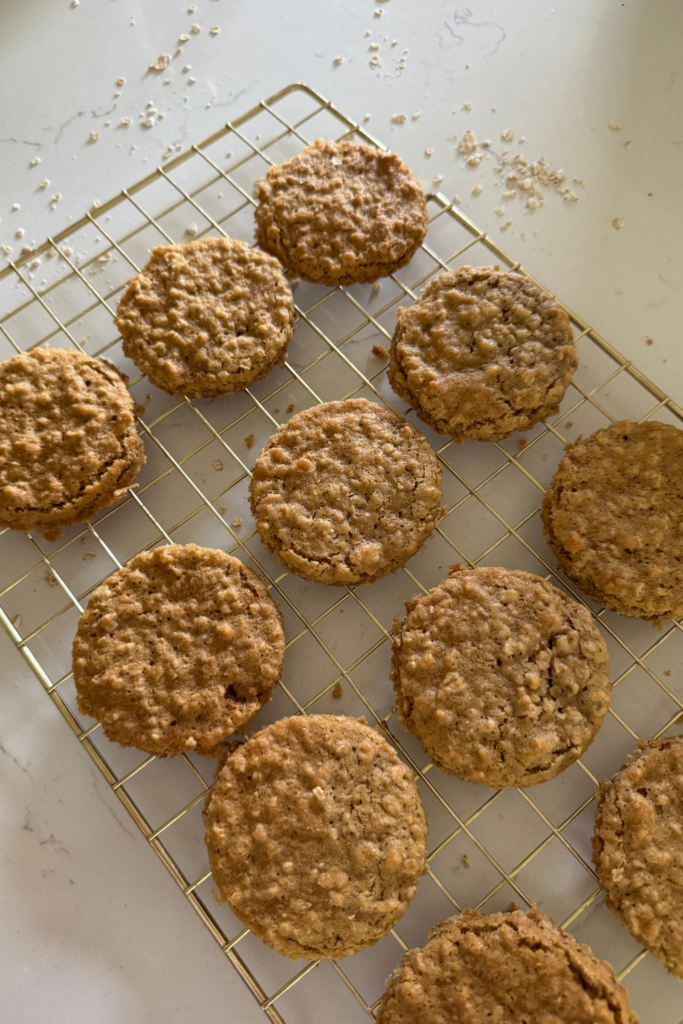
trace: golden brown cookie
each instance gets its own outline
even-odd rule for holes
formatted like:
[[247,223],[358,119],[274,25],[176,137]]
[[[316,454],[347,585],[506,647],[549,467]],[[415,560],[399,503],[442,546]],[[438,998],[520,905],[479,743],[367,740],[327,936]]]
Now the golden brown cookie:
[[260,203],[255,212],[258,245],[279,258],[285,266],[310,281],[333,286],[373,280],[391,273],[408,263],[426,236],[428,214],[423,192],[419,183],[397,155],[383,152],[361,143],[346,141],[338,143],[319,139],[295,156],[268,171],[265,179],[258,184],[257,195]]
[[440,468],[435,454],[421,433],[384,408],[362,398],[321,404],[295,415],[273,435],[256,462],[250,488],[252,512],[265,545],[291,573],[316,582],[339,585],[371,582],[401,567],[431,535],[440,515]]
[[404,913],[425,868],[426,821],[412,773],[379,733],[359,720],[342,716],[319,715],[284,718],[261,730],[225,760],[207,797],[204,816],[211,871],[222,895],[238,918],[271,947],[291,959],[343,958],[369,946],[385,935]]
[[457,440],[501,440],[558,412],[559,406],[578,364],[569,318],[564,310],[529,279],[517,273],[499,271],[496,267],[461,267],[435,276],[414,305],[406,309],[399,307],[388,374],[392,388],[432,428]]
[[597,431],[585,441],[580,439],[567,449],[541,507],[545,534],[563,572],[591,597],[621,615],[657,621],[683,615],[683,432],[673,426],[651,421],[639,423],[624,420]]
[[377,1024],[552,1024],[638,1024],[638,1019],[629,1005],[627,994],[609,964],[596,958],[588,946],[578,944],[571,934],[561,930],[534,906],[526,912],[482,914],[469,910],[434,927],[424,949],[410,949],[389,979],[377,1013]]
[[491,787],[527,786],[550,780],[574,762],[592,742],[610,705],[606,646],[588,610],[536,575],[500,568],[455,569],[450,576],[427,594],[406,603],[406,621],[396,624],[391,674],[403,727],[419,738],[437,767],[470,783],[488,783]]
[[56,539],[64,526],[89,520],[99,509],[116,503],[125,493],[145,461],[144,450],[136,428],[134,403],[119,372],[110,364],[71,349],[43,347],[15,356],[0,365],[0,526],[22,531],[38,530],[50,539]]
[[634,753],[616,774],[600,784],[593,842],[593,856],[599,881],[606,894],[606,903],[637,939],[674,974],[683,981],[683,735],[673,738],[662,738]]
[[171,394],[192,397],[214,397],[239,391],[265,376],[275,365],[284,363],[287,345],[293,333],[294,313],[292,292],[277,260],[239,240],[209,237],[183,244],[155,247],[144,269],[130,281],[119,302],[116,323],[123,339],[123,350],[157,387]]
[[282,617],[260,577],[243,563],[219,550],[189,544],[164,546],[138,554],[92,593],[73,642],[73,668],[80,712],[98,719],[109,740],[162,756],[192,750],[210,757],[217,753],[221,741],[244,728],[271,696],[280,676],[284,648]]

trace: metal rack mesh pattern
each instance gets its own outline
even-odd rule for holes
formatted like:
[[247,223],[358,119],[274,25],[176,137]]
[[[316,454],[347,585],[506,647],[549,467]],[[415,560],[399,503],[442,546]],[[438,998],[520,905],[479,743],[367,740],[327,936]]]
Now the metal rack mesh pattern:
[[[645,1024],[671,1024],[680,1017],[683,988],[619,926],[604,904],[591,863],[590,844],[597,781],[618,768],[639,740],[678,730],[683,722],[683,628],[679,621],[660,629],[601,610],[563,577],[542,537],[538,505],[568,442],[618,418],[659,419],[683,426],[683,411],[570,311],[581,363],[558,415],[521,438],[498,443],[456,445],[423,428],[441,460],[447,514],[426,546],[399,572],[367,588],[327,588],[287,575],[262,546],[248,511],[248,482],[255,458],[276,426],[295,412],[322,401],[364,395],[417,422],[387,386],[383,348],[392,336],[397,304],[410,304],[433,274],[460,264],[498,263],[524,271],[441,194],[429,195],[430,221],[427,241],[408,267],[378,284],[333,289],[293,282],[298,321],[286,365],[244,392],[215,400],[176,400],[156,390],[124,356],[111,318],[126,280],[145,263],[150,246],[218,233],[253,240],[253,182],[316,137],[354,137],[382,145],[307,85],[291,85],[157,170],[0,273],[0,358],[43,344],[69,345],[110,360],[129,375],[131,393],[146,408],[140,427],[149,461],[126,499],[51,544],[38,535],[0,533],[0,618],[4,627],[171,875],[273,1022],[361,1021],[372,1015],[386,978],[406,948],[424,942],[429,926],[467,906],[489,911],[536,903],[612,963],[629,990]],[[429,820],[429,871],[408,911],[394,931],[374,947],[342,962],[290,962],[259,943],[215,897],[202,838],[201,807],[215,764],[190,755],[164,760],[111,745],[97,723],[77,713],[69,653],[77,619],[92,589],[139,550],[174,541],[224,547],[264,573],[285,617],[287,644],[283,685],[252,725],[253,730],[283,715],[313,712],[363,715],[383,731],[415,771]],[[435,770],[415,740],[401,729],[389,680],[392,618],[402,613],[404,600],[437,584],[453,562],[526,569],[545,577],[588,604],[608,644],[614,689],[610,714],[586,756],[555,780],[530,789],[499,791],[468,785]],[[51,268],[51,282],[35,287],[31,264],[38,256]]]

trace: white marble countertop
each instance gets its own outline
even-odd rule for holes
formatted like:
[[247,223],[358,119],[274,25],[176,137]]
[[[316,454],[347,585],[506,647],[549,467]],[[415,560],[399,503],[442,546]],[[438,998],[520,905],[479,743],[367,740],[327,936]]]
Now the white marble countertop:
[[[59,0],[4,3],[0,47],[0,87],[2,92],[0,240],[16,258],[24,244],[38,244],[157,165],[168,147],[198,141],[292,80],[307,81],[359,122],[370,112],[369,130],[399,152],[425,183],[461,200],[461,208],[483,227],[500,237],[504,247],[674,398],[683,404],[683,349],[679,338],[683,267],[682,201],[683,129],[682,5],[679,0],[520,0],[515,4],[482,0],[468,8],[439,0],[377,0],[346,1],[322,6],[309,0],[197,0],[195,12],[177,0]],[[2,809],[0,912],[2,919],[0,974],[4,1018],[23,1024],[41,1019],[72,1024],[206,1022],[224,1019],[248,1024],[264,1019],[251,997],[131,823],[4,633],[0,633],[0,798]],[[514,150],[564,170],[578,201],[569,203],[549,188],[544,207],[531,214],[520,199],[502,200],[492,155],[476,168],[463,168],[455,142],[468,127],[500,153],[502,130],[515,131]],[[160,53],[174,54],[181,34],[190,36],[164,73],[146,71]],[[677,1014],[675,989],[666,990],[666,1024],[675,1024],[683,1013],[683,988]],[[149,100],[157,113],[150,129],[139,123]],[[493,212],[506,203],[504,218]]]

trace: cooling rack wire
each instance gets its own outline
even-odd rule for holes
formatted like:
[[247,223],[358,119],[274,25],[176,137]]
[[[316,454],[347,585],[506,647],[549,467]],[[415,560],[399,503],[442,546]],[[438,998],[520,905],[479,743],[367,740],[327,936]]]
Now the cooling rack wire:
[[[650,624],[622,618],[590,602],[560,573],[540,531],[539,505],[567,442],[620,418],[664,420],[683,427],[683,410],[569,309],[581,364],[557,416],[503,443],[453,445],[408,415],[426,433],[441,461],[446,512],[431,540],[400,572],[367,588],[326,588],[289,576],[262,547],[248,511],[248,484],[254,460],[274,429],[294,412],[323,401],[362,395],[403,413],[406,408],[387,386],[382,348],[390,342],[398,303],[410,304],[433,274],[464,263],[522,268],[441,194],[428,195],[430,217],[428,238],[409,266],[379,284],[333,289],[293,282],[298,321],[286,365],[242,393],[215,400],[175,400],[155,389],[123,355],[112,319],[124,283],[145,263],[150,246],[217,233],[253,241],[253,182],[316,137],[355,138],[386,148],[311,87],[293,83],[174,159],[0,272],[0,358],[44,344],[69,346],[110,360],[129,375],[132,395],[146,408],[140,427],[149,461],[123,502],[50,543],[39,536],[0,533],[0,620],[27,663],[270,1020],[279,1024],[359,1022],[373,1016],[384,982],[406,948],[424,942],[429,926],[467,906],[489,911],[536,903],[613,965],[638,1002],[642,1024],[663,1024],[656,997],[672,981],[606,910],[591,863],[590,842],[597,782],[617,769],[639,740],[678,731],[683,721],[683,628],[678,620],[655,632]],[[381,729],[415,771],[429,821],[429,870],[403,920],[371,950],[338,962],[291,962],[264,947],[224,906],[216,903],[203,843],[201,808],[215,765],[191,754],[166,761],[109,744],[97,723],[78,714],[70,666],[71,638],[91,590],[138,551],[165,543],[190,541],[226,549],[262,571],[285,616],[287,643],[283,683],[252,725],[253,730],[286,714],[327,713],[362,715]],[[525,569],[547,578],[589,606],[609,646],[613,694],[610,712],[592,748],[557,780],[526,790],[498,791],[468,785],[436,771],[397,719],[389,678],[392,618],[403,613],[403,600],[436,585],[454,562]],[[53,277],[45,287],[34,286],[30,263],[39,256]],[[670,1006],[683,1005],[683,989],[677,989]]]

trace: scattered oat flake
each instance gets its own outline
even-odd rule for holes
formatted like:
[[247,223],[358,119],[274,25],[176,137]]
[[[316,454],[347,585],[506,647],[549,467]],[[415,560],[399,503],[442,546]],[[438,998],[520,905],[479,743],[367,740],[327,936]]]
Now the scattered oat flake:
[[49,179],[43,179],[39,184],[40,189],[41,188],[46,188],[50,183]]
[[393,39],[391,43],[392,48],[393,47],[397,45],[398,41],[397,39]]
[[626,148],[631,144],[631,140],[629,140],[624,143],[624,148]]
[[[242,519],[240,517],[236,517],[236,518],[232,520],[230,524],[233,528],[237,529],[241,527],[242,523]],[[226,509],[221,510],[224,512],[225,510]]]
[[478,195],[482,192],[483,186],[480,184],[476,184],[472,189],[472,194],[476,196],[477,195]]
[[77,8],[75,7],[79,6],[80,0],[71,0],[71,4],[69,5],[73,8]]
[[376,345],[372,347],[372,354],[379,358],[384,359],[388,357],[388,351],[386,347],[381,345]]
[[343,55],[339,55],[334,58],[333,63],[337,65],[341,65],[342,64],[344,59]]
[[125,78],[121,77],[116,80],[116,85],[121,87],[125,84],[126,80]]
[[196,223],[192,223],[185,228],[185,234],[192,236],[196,236],[198,232],[198,228]]
[[615,218],[612,222],[612,226],[617,230],[623,229],[624,224],[624,220],[621,218]]
[[216,471],[223,471],[224,467],[223,462],[219,459],[217,459],[213,461],[213,466]]
[[392,122],[396,123],[401,124],[405,123],[406,119],[406,114],[396,114],[392,116]]
[[192,77],[188,78],[188,84],[190,85],[195,84],[196,80],[196,78],[195,77]]
[[[30,266],[35,269],[35,268],[39,267],[41,262],[39,258],[37,258],[32,261],[31,260]],[[653,343],[650,340],[649,344]]]
[[92,559],[96,557],[96,552],[86,552],[83,557],[83,560],[88,560]]
[[98,262],[108,262],[111,258],[111,253],[108,252],[103,254],[98,257]]
[[443,181],[443,176],[441,175],[435,175],[432,180],[434,184],[438,184]]
[[194,24],[191,29],[191,33],[196,35],[201,33],[201,28],[198,24]]
[[189,40],[189,36],[186,34],[182,34],[178,37],[179,41],[184,43],[185,42]]
[[452,198],[452,204],[455,205],[460,205],[461,201],[460,199],[457,195]]
[[584,186],[584,181],[580,179],[576,178],[573,178],[573,183],[574,183],[580,186]]
[[182,68],[183,73],[189,73],[189,72],[191,69],[191,65],[188,64],[188,65],[183,66],[183,70]]
[[512,223],[511,221],[507,221],[502,225],[500,227],[500,232],[505,231],[510,227]]
[[89,133],[89,136],[90,140],[94,142],[99,140],[99,134],[97,131],[93,131]]
[[383,9],[379,8],[374,11],[375,17],[381,17],[383,13]]
[[341,682],[337,681],[332,691],[332,699],[341,699],[342,695],[342,689]]
[[491,145],[491,141],[487,139],[483,139],[479,144],[482,148],[489,148]]
[[380,60],[378,56],[376,54],[371,57],[370,62],[369,62],[372,67],[376,67],[380,64]]
[[501,138],[506,141],[513,141],[515,134],[512,129],[506,129],[501,132]]
[[123,125],[130,125],[132,120],[130,116],[125,116],[120,119],[120,124]]
[[218,26],[212,26],[210,29],[210,34],[212,35],[216,35],[220,32],[220,27]]
[[161,54],[153,63],[149,65],[149,70],[156,71],[163,71],[168,67],[171,61],[171,57],[170,54]]
[[612,120],[608,122],[608,127],[612,130],[616,132],[621,130],[622,126],[620,122]]
[[2,248],[2,252],[6,255],[9,255],[12,251],[10,246],[5,244],[3,244],[1,248]]
[[372,51],[377,51],[379,48],[379,43],[374,42],[369,45],[369,49]]
[[468,101],[464,103],[463,104],[462,108],[465,110],[470,111],[472,108],[472,102]]
[[249,435],[244,439],[246,445],[248,449],[251,449],[254,443],[254,437],[253,433]]
[[474,153],[469,156],[466,163],[470,166],[479,166],[483,158],[483,153]]
[[425,149],[424,154],[425,156],[430,157],[433,155],[433,148],[429,148]]
[[458,144],[458,152],[465,153],[471,153],[475,151],[477,147],[476,139],[470,129],[467,129],[464,134],[463,137]]
[[467,855],[463,854],[461,857],[461,862],[464,868],[469,869],[470,866],[468,860]]
[[501,216],[505,213],[504,212],[503,208],[499,207],[494,209],[494,214],[497,216]]
[[371,115],[372,114],[368,113],[364,116],[364,122],[370,121]]
[[416,120],[420,118],[422,112],[420,108],[419,108],[413,112],[412,117],[413,120]]
[[15,232],[15,237],[20,239],[24,236],[25,232],[26,231],[22,228],[18,228]]
[[41,159],[40,158],[36,156],[30,161],[29,166],[34,166],[38,165],[41,161]]
[[375,295],[378,294],[381,289],[381,281],[378,280],[373,283],[373,292]]
[[150,128],[154,127],[155,123],[155,119],[153,117],[149,117],[144,119],[141,123],[142,127],[146,128]]
[[18,211],[20,208],[20,204],[18,203],[14,203],[12,206],[12,211]]
[[69,258],[71,257],[73,253],[73,249],[70,247],[62,247],[61,252],[65,257]]

